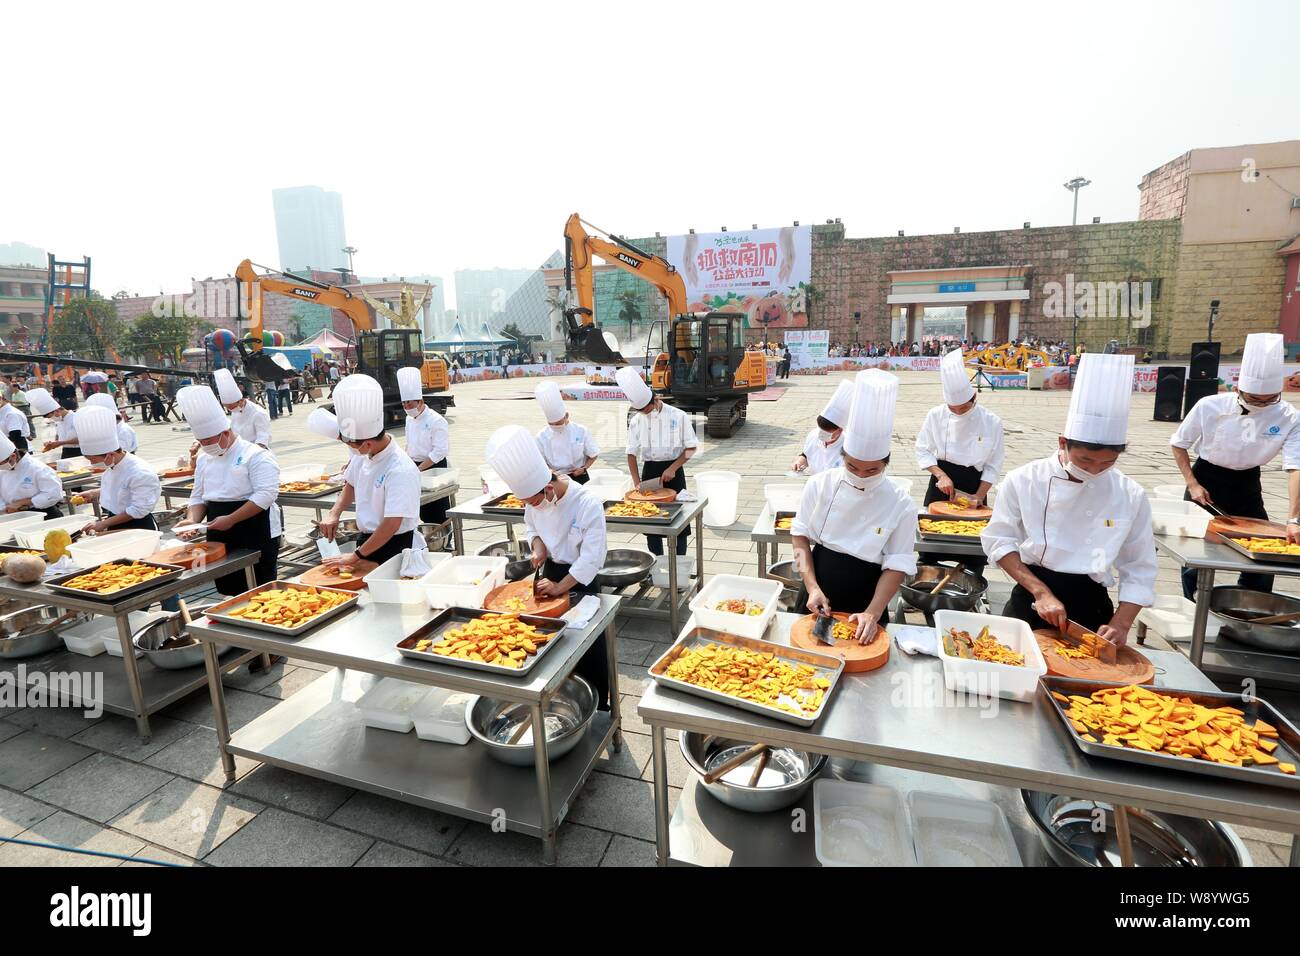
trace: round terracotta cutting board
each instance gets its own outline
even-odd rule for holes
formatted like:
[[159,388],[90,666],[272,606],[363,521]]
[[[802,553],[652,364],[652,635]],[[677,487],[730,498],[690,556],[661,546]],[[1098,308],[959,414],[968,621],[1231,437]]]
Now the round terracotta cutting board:
[[1228,537],[1286,537],[1287,531],[1285,524],[1255,518],[1233,517],[1231,524],[1220,518],[1214,517],[1207,530],[1207,537],[1216,533]]
[[983,519],[992,517],[992,509],[988,507],[977,507],[957,508],[951,502],[943,501],[937,501],[931,503],[928,507],[929,514],[936,516],[978,518]]
[[[801,649],[839,657],[845,661],[845,671],[849,673],[859,673],[871,671],[884,666],[889,659],[890,637],[885,628],[880,628],[873,640],[865,645],[858,643],[856,639],[837,640],[835,648],[821,643],[811,632],[817,615],[810,614],[796,621],[792,627],[790,641],[792,645]],[[847,622],[849,614],[833,613],[835,620]]]
[[634,490],[629,492],[625,495],[625,499],[631,501],[643,501],[659,503],[669,503],[674,502],[677,496],[677,492],[672,489],[665,488],[649,492],[642,492],[638,490]]
[[1154,678],[1154,667],[1148,658],[1129,645],[1118,647],[1115,664],[1107,664],[1095,658],[1066,659],[1056,653],[1056,643],[1057,631],[1050,629],[1041,629],[1033,631],[1043,655],[1050,675],[1063,677],[1115,682],[1129,684],[1149,684]]
[[365,576],[380,566],[375,562],[362,559],[348,569],[353,573],[353,578],[341,578],[335,569],[323,564],[312,568],[302,574],[297,580],[303,585],[357,591],[365,587]]
[[[530,577],[503,585],[489,592],[484,602],[484,608],[493,611],[557,618],[570,609],[570,596],[566,594],[558,598],[539,598],[534,596],[532,592],[533,579]],[[521,609],[510,607],[509,602],[513,599],[523,600],[525,606]]]
[[197,542],[160,550],[150,555],[148,560],[158,563],[177,565],[188,569],[200,562],[200,558],[205,563],[211,563],[224,559],[226,552],[225,543],[209,542]]

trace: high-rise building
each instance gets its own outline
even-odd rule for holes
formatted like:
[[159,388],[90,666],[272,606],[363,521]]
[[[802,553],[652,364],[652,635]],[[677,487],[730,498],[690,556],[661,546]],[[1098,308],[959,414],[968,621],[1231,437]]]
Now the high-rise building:
[[328,192],[317,186],[272,189],[281,269],[286,271],[327,270],[348,265],[348,257],[342,250],[347,245],[341,195],[336,192]]
[[0,243],[0,266],[21,266],[46,268],[47,258],[44,250],[22,242],[16,241],[8,244]]
[[486,322],[491,326],[505,309],[508,301],[534,273],[534,269],[507,269],[495,268],[457,270],[454,275],[458,318],[466,328]]

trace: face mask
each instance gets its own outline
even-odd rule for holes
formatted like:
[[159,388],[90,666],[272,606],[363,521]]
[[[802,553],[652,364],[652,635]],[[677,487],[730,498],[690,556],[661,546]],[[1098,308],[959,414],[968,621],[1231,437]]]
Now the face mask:
[[216,458],[220,458],[225,456],[229,449],[222,447],[220,439],[212,445],[200,445],[203,452]]
[[555,507],[556,502],[544,494],[542,500],[537,504],[532,506],[535,510],[545,511]]
[[877,487],[885,480],[886,476],[884,471],[874,476],[867,478],[860,477],[845,469],[845,480],[853,487],[862,491],[869,491],[873,490]]
[[562,423],[560,424],[549,424],[549,427],[557,432],[562,431],[567,427],[567,423]]
[[1072,478],[1085,483],[1095,479],[1098,475],[1086,471],[1074,464],[1069,459],[1062,456],[1061,463],[1066,471]]
[[833,432],[823,430],[819,430],[819,437],[823,444],[830,444],[835,437],[835,433]]
[[1272,404],[1263,406],[1253,405],[1246,402],[1238,395],[1237,400],[1240,407],[1248,414],[1255,414],[1272,407]]
[[0,464],[0,471],[11,472],[15,470],[16,465],[13,462],[7,461]]

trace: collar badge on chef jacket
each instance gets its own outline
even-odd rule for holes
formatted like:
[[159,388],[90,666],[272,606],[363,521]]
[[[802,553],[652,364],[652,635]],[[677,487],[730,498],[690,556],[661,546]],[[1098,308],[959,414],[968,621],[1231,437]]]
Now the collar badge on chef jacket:
[[1276,425],[1272,425],[1268,430],[1270,435],[1275,435],[1280,433],[1280,426]]

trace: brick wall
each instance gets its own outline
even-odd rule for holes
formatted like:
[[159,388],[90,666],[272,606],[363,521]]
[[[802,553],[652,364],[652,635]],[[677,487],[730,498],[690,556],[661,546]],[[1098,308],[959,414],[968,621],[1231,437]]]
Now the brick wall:
[[1190,151],[1146,174],[1140,183],[1139,220],[1181,219],[1184,213],[1187,198],[1190,158]]
[[1248,332],[1277,331],[1286,261],[1276,254],[1279,242],[1255,242],[1181,245],[1177,268],[1179,278],[1172,321],[1171,339],[1174,352],[1188,352],[1191,342],[1204,341],[1211,299],[1218,298],[1221,303],[1214,338],[1223,342],[1223,354],[1240,353]]

